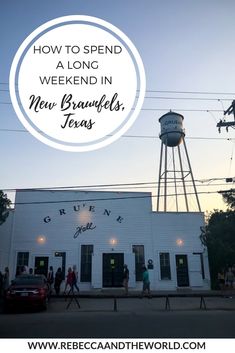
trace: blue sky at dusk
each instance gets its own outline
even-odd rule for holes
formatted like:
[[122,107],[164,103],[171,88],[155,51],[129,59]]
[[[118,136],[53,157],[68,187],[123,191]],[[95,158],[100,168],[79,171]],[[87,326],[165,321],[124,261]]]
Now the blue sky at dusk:
[[[158,119],[170,109],[183,115],[188,151],[199,192],[211,192],[199,195],[203,211],[226,207],[216,191],[231,188],[228,184],[224,185],[226,177],[235,177],[235,130],[230,128],[228,132],[224,130],[219,134],[215,124],[223,117],[223,110],[227,108],[235,97],[235,67],[234,63],[235,51],[235,26],[234,22],[235,4],[234,0],[164,0],[121,0],[117,1],[103,0],[20,0],[0,0],[0,130],[0,140],[2,163],[0,178],[0,189],[14,189],[21,188],[149,182],[157,182],[160,150],[160,141],[158,137],[160,130]],[[11,64],[18,47],[31,32],[47,21],[66,15],[87,15],[100,18],[115,25],[129,37],[140,53],[145,68],[147,84],[146,97],[141,112],[132,127],[124,134],[138,137],[122,137],[111,145],[95,151],[79,153],[64,152],[45,145],[26,132],[17,117],[11,104],[8,83]],[[142,189],[122,189],[126,191],[151,191],[156,196],[156,186]],[[201,180],[218,179],[217,181],[201,182]],[[232,115],[226,120],[233,120]]]

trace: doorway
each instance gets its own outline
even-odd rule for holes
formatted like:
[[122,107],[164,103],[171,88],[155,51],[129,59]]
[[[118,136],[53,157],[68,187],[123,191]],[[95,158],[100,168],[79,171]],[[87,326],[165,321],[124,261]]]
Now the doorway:
[[49,258],[47,257],[38,256],[36,257],[35,258],[34,273],[37,274],[42,274],[46,276],[44,277],[47,277],[48,271],[48,264]]
[[122,253],[103,253],[103,287],[122,287],[123,285],[123,274],[124,258],[124,254]]
[[177,280],[177,286],[180,287],[188,287],[189,285],[189,279],[188,268],[188,264],[187,255],[176,255],[176,262]]

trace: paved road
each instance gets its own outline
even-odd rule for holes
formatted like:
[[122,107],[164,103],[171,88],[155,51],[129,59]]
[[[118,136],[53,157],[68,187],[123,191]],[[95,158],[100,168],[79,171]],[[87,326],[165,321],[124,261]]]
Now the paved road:
[[235,298],[230,298],[225,299],[215,307],[215,303],[211,301],[207,302],[208,310],[200,310],[198,298],[193,301],[184,302],[175,300],[171,302],[171,310],[164,311],[164,299],[128,299],[118,300],[117,305],[117,312],[113,311],[114,307],[114,303],[112,299],[90,299],[88,300],[83,298],[79,301],[81,305],[80,310],[74,301],[66,311],[67,302],[62,299],[58,300],[53,300],[49,305],[48,312],[33,311],[23,312],[16,312],[8,314],[0,314],[0,338],[7,338],[108,338],[190,338],[235,338]]

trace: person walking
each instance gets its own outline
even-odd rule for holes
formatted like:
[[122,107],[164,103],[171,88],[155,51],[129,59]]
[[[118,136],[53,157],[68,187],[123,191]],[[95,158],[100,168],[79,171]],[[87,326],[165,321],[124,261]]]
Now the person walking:
[[76,288],[77,292],[79,292],[79,288],[77,284],[78,278],[78,274],[77,270],[76,265],[73,265],[72,278],[72,291],[74,294],[74,287]]
[[53,268],[54,267],[50,266],[49,271],[47,277],[47,281],[49,288],[49,292],[51,295],[52,289],[52,285],[54,282],[54,273]]
[[123,273],[123,285],[125,290],[125,294],[128,295],[128,291],[129,277],[129,270],[127,265],[125,263]]
[[225,276],[224,269],[223,269],[219,271],[217,276],[218,282],[218,283],[220,290],[223,290],[225,287]]
[[5,294],[9,286],[9,268],[7,267],[5,267],[5,271],[3,275],[3,293]]
[[233,289],[234,277],[234,275],[232,271],[231,267],[229,267],[227,272],[226,273],[225,279],[226,283],[229,287],[231,289]]
[[72,269],[73,268],[69,267],[67,272],[66,281],[64,292],[64,295],[68,294],[66,292],[66,291],[69,286],[69,288],[68,295],[71,292],[72,288],[73,277],[72,273]]
[[150,285],[149,274],[147,269],[145,265],[143,268],[143,283],[142,298],[147,290],[148,297],[151,298]]
[[56,294],[59,295],[60,293],[60,287],[63,280],[63,278],[62,269],[59,267],[56,272],[55,276],[54,287]]
[[1,271],[0,272],[0,299],[2,295],[3,285],[3,275]]

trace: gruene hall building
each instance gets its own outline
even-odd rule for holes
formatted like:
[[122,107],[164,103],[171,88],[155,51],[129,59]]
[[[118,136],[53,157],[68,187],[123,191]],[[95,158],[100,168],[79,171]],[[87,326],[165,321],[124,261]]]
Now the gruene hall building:
[[65,277],[69,267],[76,265],[78,271],[80,291],[107,288],[117,288],[122,286],[124,264],[128,265],[130,275],[129,282],[130,289],[137,290],[142,289],[142,269],[144,265],[148,267],[152,290],[169,290],[174,291],[179,288],[188,288],[202,290],[210,289],[210,280],[207,253],[199,238],[201,232],[200,228],[204,225],[204,214],[200,212],[152,212],[151,193],[139,192],[74,191],[32,190],[22,190],[16,192],[15,208],[10,214],[6,222],[0,226],[0,269],[3,270],[5,266],[9,267],[11,280],[15,276],[17,267],[26,266],[33,269],[35,273],[47,274],[50,266],[54,267],[54,273],[60,266]]

